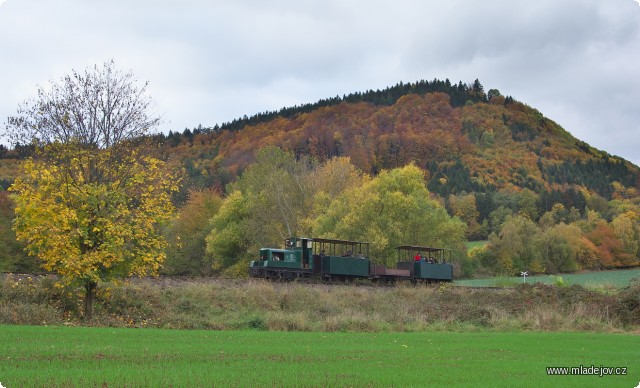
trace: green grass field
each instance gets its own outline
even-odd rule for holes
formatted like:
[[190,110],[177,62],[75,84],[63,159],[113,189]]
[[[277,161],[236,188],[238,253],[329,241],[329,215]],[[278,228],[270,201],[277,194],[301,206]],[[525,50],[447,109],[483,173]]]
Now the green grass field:
[[[557,280],[556,276],[560,276],[564,285],[569,286],[574,284],[589,288],[622,288],[628,286],[633,279],[640,279],[640,268],[594,272],[575,274],[562,274],[551,276],[544,275],[530,276],[526,278],[526,283],[534,283],[555,284]],[[460,285],[481,287],[492,286],[506,286],[519,284],[525,280],[521,277],[498,277],[494,278],[465,280],[457,280],[453,284]]]
[[466,244],[467,249],[469,250],[475,247],[481,247],[487,244],[488,242],[488,240],[483,240],[479,241],[467,241]]
[[[610,386],[635,387],[640,381],[640,336],[629,334],[561,333],[531,332],[509,333],[481,332],[365,333],[319,333],[240,331],[220,331],[60,327],[0,326],[0,382],[6,387],[33,386],[360,386],[553,386]],[[546,367],[588,367],[592,366],[627,367],[627,376],[547,376]]]

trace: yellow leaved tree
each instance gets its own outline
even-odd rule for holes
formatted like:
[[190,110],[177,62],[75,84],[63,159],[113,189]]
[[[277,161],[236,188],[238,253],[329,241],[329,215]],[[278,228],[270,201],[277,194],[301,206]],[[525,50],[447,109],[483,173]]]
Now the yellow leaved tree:
[[92,317],[98,282],[114,278],[155,274],[165,259],[165,242],[158,227],[175,213],[170,196],[177,188],[177,182],[167,170],[163,162],[151,156],[148,148],[143,147],[143,135],[159,121],[146,115],[149,101],[142,89],[135,88],[131,73],[123,74],[116,71],[112,61],[102,67],[65,77],[60,84],[55,84],[47,91],[39,89],[39,98],[20,107],[18,116],[9,118],[8,135],[17,142],[27,139],[36,145],[36,154],[24,162],[22,174],[11,187],[15,204],[14,230],[19,241],[25,242],[27,253],[42,259],[44,269],[57,272],[65,283],[82,285],[85,290],[85,319]]

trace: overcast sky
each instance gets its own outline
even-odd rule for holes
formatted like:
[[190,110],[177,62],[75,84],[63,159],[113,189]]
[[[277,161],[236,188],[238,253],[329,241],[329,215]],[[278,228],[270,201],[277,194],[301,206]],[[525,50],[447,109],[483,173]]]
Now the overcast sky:
[[130,70],[142,81],[150,81],[148,89],[164,122],[161,129],[166,132],[230,121],[238,117],[358,91],[382,88],[398,83],[437,78],[472,83],[477,77],[487,90],[494,88],[535,108],[587,143],[640,165],[640,5],[634,0],[449,0],[445,1],[403,0],[378,1],[332,0],[305,1],[213,0],[110,0],[106,1],[67,0],[0,0],[0,124],[16,112],[17,105],[36,94],[37,87],[59,79],[73,69],[80,70],[113,59],[121,70]]

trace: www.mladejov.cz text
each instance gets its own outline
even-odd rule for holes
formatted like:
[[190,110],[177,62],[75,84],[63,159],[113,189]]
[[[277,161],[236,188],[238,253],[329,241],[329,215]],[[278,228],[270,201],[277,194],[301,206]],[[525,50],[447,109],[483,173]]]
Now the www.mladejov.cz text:
[[577,367],[547,367],[546,370],[547,375],[590,375],[602,377],[604,376],[619,375],[627,375],[627,367],[609,367],[601,365],[599,366],[592,365],[590,366],[585,366],[581,365]]

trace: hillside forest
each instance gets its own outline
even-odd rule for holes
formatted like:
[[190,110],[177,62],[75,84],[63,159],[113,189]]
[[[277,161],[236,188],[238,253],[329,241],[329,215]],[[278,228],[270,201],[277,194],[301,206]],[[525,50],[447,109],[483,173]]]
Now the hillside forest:
[[[180,177],[180,189],[172,198],[178,214],[162,228],[168,243],[163,274],[186,276],[243,276],[260,246],[280,246],[285,238],[294,235],[370,241],[372,259],[392,266],[397,259],[393,247],[404,244],[438,246],[454,248],[456,276],[530,273],[550,273],[630,267],[640,265],[640,170],[632,163],[592,147],[573,136],[537,110],[494,89],[487,92],[478,80],[471,84],[435,80],[396,85],[383,90],[358,93],[243,118],[211,127],[199,127],[149,137],[157,157],[163,159]],[[33,152],[32,146],[18,144],[10,149],[0,145],[0,270],[7,272],[39,272],[39,263],[24,252],[11,227],[14,205],[7,190],[19,173],[19,164]],[[464,241],[489,241],[467,252]]]

